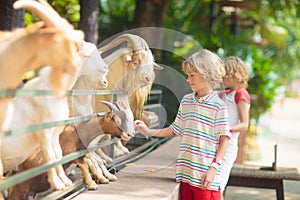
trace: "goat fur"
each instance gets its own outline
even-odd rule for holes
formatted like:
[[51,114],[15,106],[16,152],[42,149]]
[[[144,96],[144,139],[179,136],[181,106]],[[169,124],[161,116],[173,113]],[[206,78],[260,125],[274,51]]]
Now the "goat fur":
[[[119,111],[115,108],[103,116],[98,116],[92,120],[98,124],[101,129],[95,129],[99,131],[99,136],[106,134],[110,134],[115,137],[121,138],[128,140],[134,134],[130,128],[133,123],[132,116],[127,115],[131,113],[121,108]],[[99,159],[97,165],[92,163],[92,159],[86,160],[87,156],[83,156],[65,164],[63,168],[67,168],[72,163],[76,163],[81,169],[84,179],[90,190],[98,189],[98,184],[90,177],[90,170],[100,183],[108,183],[107,178],[113,180],[117,180],[116,176],[112,174],[105,168],[104,163]],[[9,200],[27,199],[30,193],[34,193],[35,194],[49,189],[49,185],[46,178],[47,174],[44,173],[13,186],[9,190]],[[60,144],[62,148],[63,156],[86,148],[79,136],[77,127],[81,124],[77,126],[71,125],[66,125],[59,137]],[[19,166],[18,173],[31,168],[39,166],[45,163],[45,161],[40,150],[37,150],[24,162]],[[101,167],[104,174],[99,174],[97,167]],[[89,125],[89,130],[85,130],[85,134],[89,134],[90,128],[96,128]]]
[[[0,90],[15,89],[21,81],[24,74],[29,71],[40,67],[46,64],[54,68],[51,80],[53,89],[58,96],[62,96],[64,92],[63,80],[66,75],[75,74],[80,65],[81,59],[76,51],[77,47],[77,42],[83,40],[83,31],[76,31],[75,37],[71,39],[59,28],[52,27],[47,29],[44,22],[38,22],[25,28],[21,28],[8,32],[0,32]],[[4,131],[8,130],[9,125],[11,122],[14,110],[11,97],[0,97],[0,129]],[[0,182],[3,178],[3,173],[4,171],[2,163],[0,163]],[[2,150],[2,141],[0,141],[0,147]],[[0,195],[0,199],[4,199],[1,193]],[[30,45],[34,43],[36,45]],[[32,48],[28,48],[29,45]]]
[[[98,88],[105,89],[108,85],[107,77],[108,71],[108,66],[102,58],[97,48],[94,44],[87,42],[82,42],[80,46],[80,53],[84,56],[85,60],[81,70],[81,76],[79,76],[71,90],[94,90],[98,84]],[[79,116],[90,115],[95,113],[92,105],[93,99],[93,95],[77,95],[73,96],[70,96],[68,99],[69,108],[70,112],[70,116]]]
[[[4,172],[10,170],[14,169],[25,160],[38,148],[40,148],[47,162],[52,162],[62,157],[61,148],[59,144],[59,134],[62,132],[63,126],[54,127],[18,135],[13,135],[3,138],[3,142],[1,150],[1,157],[4,169]],[[69,116],[69,110],[67,101],[67,97],[62,98],[54,96],[36,96],[34,97],[16,97],[13,101],[15,109],[12,121],[9,128],[12,129],[23,127],[30,125],[54,121],[66,120]],[[44,67],[40,72],[39,76],[29,81],[24,85],[23,89],[40,90],[47,90],[51,89],[50,76],[52,69],[49,67]],[[52,188],[60,190],[71,184],[71,180],[66,176],[62,168],[59,164],[57,167],[53,168],[48,171],[48,180],[52,187]],[[74,76],[70,76],[65,79],[65,90],[71,89],[79,73],[79,72]]]
[[[78,67],[81,63],[81,59],[79,55],[76,51],[77,48],[75,43],[66,38],[63,32],[54,28],[43,28],[43,21],[23,29],[18,29],[12,32],[0,33],[0,57],[1,61],[0,66],[0,90],[11,89],[15,89],[21,81],[25,73],[29,71],[40,67],[46,65],[53,67],[53,72],[51,76],[51,82],[53,89],[58,96],[62,96],[64,92],[63,80],[65,75],[71,74],[74,75]],[[0,124],[3,130],[7,130],[7,126],[9,125],[13,109],[10,104],[11,97],[0,98],[0,107],[1,111],[0,118]],[[28,48],[29,45],[32,48]]]

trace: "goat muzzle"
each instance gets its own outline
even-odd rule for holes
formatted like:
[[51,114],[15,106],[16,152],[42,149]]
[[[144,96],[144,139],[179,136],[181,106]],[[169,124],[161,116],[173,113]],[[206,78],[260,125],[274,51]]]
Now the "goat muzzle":
[[126,141],[134,137],[134,133],[126,132],[122,132],[121,139]]

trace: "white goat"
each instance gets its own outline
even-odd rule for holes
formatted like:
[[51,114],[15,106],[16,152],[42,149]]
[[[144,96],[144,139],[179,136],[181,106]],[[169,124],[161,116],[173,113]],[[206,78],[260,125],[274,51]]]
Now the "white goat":
[[[87,42],[83,42],[80,46],[80,52],[85,58],[85,60],[81,70],[85,72],[81,72],[81,76],[78,78],[73,87],[72,90],[95,90],[97,83],[100,88],[106,88],[108,85],[107,77],[108,71],[108,67],[102,58],[97,48],[94,44]],[[93,95],[76,95],[74,96],[70,96],[68,100],[70,112],[70,116],[79,116],[90,115],[95,113],[92,105],[93,99]]]
[[[62,158],[62,152],[59,143],[59,134],[62,132],[63,126],[54,127],[19,135],[13,135],[3,138],[3,142],[1,152],[1,157],[4,169],[4,171],[12,170],[25,160],[38,148],[40,148],[47,162],[52,162]],[[54,96],[37,96],[33,97],[16,97],[13,101],[15,109],[10,129],[20,128],[26,126],[41,123],[64,120],[68,119],[69,115],[69,110],[67,101],[67,97],[61,98]],[[33,90],[47,90],[51,89],[50,79],[51,69],[50,67],[44,67],[41,71],[39,76],[27,82],[23,88]],[[60,165],[54,168],[53,168],[48,171],[48,180],[51,186],[55,189],[61,190],[72,183],[70,179],[65,174],[63,169]],[[65,79],[66,90],[71,89],[78,75],[74,76],[70,76]]]
[[[82,51],[88,54],[90,54],[85,63],[83,67],[88,73],[86,73],[87,75],[79,77],[72,89],[75,90],[91,90],[96,88],[97,84],[102,88],[107,88],[107,81],[106,77],[108,72],[108,68],[106,63],[102,59],[96,46],[90,43],[85,43],[84,47],[85,47]],[[86,95],[82,96],[76,95],[78,96],[73,96],[69,98],[69,107],[71,116],[81,116],[93,114],[95,113],[92,105],[93,99],[93,95]],[[85,163],[93,168],[96,168],[95,173],[101,183],[108,183],[108,180],[113,181],[117,179],[115,176],[107,171],[101,158],[97,158],[97,164],[95,163],[95,159],[87,159],[90,158],[95,158],[94,152],[90,152],[86,157],[85,161],[88,163]],[[79,128],[77,128],[77,132],[83,132]],[[101,68],[102,74],[97,73]],[[96,166],[94,167],[91,166],[93,164]],[[102,175],[102,171],[105,176]],[[98,167],[98,162],[100,167]]]
[[[62,96],[65,90],[70,89],[74,83],[81,65],[82,60],[77,51],[79,43],[83,41],[83,35],[82,31],[74,30],[72,26],[64,19],[59,16],[49,5],[46,6],[35,1],[25,0],[21,0],[14,3],[14,9],[24,8],[36,14],[44,23],[43,27],[39,23],[40,33],[48,33],[48,37],[40,38],[36,36],[22,42],[16,43],[20,46],[14,48],[19,49],[25,56],[20,55],[17,59],[15,59],[15,52],[11,52],[14,56],[14,60],[20,60],[20,63],[24,63],[28,67],[47,65],[57,66],[53,71],[49,69],[43,71],[43,75],[45,79],[43,83],[41,76],[25,84],[25,88],[32,89],[61,89],[59,95]],[[68,118],[68,108],[66,98],[48,97],[36,97],[29,100],[26,98],[16,98],[19,103],[16,103],[17,107],[16,111],[21,113],[15,115],[15,119],[10,128],[20,125],[28,125],[37,122],[50,121]],[[28,137],[21,136],[25,141],[21,143],[25,146],[35,141],[39,144],[43,151],[47,161],[52,161],[61,155],[61,150],[58,142],[59,126],[54,128],[45,130],[43,134],[41,132],[29,133],[32,140],[25,142]],[[52,186],[57,189],[62,189],[71,182],[64,173],[61,166],[58,166],[56,172],[54,168],[49,171],[49,180]],[[20,148],[15,151],[23,151],[15,155],[20,158],[12,159],[9,155],[13,150],[11,152],[3,151],[1,157],[5,159],[4,170],[9,169],[26,157],[26,151],[22,154],[24,149]],[[5,141],[1,148],[2,150],[9,146],[9,138],[13,141],[15,137],[6,137]],[[35,108],[42,112],[49,114],[48,118],[38,118],[42,113],[35,112]],[[21,119],[25,115],[22,111],[30,113],[27,119]],[[54,40],[50,40],[49,33],[53,35]],[[27,147],[32,150],[34,145]],[[66,72],[73,72],[72,76]],[[62,36],[56,35],[52,33],[58,33]],[[52,107],[58,109],[51,111]],[[35,49],[36,46],[44,47]],[[38,52],[29,51],[33,49]],[[49,84],[51,79],[53,85]],[[28,46],[33,46],[29,50]],[[21,138],[17,136],[17,141]],[[35,60],[36,55],[39,59]],[[49,44],[51,42],[57,45]],[[62,108],[67,107],[65,111]],[[55,147],[57,151],[53,152]],[[14,69],[15,65],[10,68]],[[39,0],[44,3],[46,1]],[[59,72],[55,74],[55,70]],[[50,106],[51,102],[54,104]],[[54,142],[52,144],[52,137]],[[33,42],[35,45],[31,45]]]
[[[69,25],[65,26],[67,23],[59,24],[61,20],[57,20],[58,15],[54,16],[50,14],[46,14],[42,12],[35,12],[36,10],[32,12],[45,21],[36,23],[25,28],[15,30],[11,32],[0,32],[0,90],[15,89],[22,80],[24,73],[44,65],[50,65],[53,69],[51,80],[52,88],[58,96],[63,96],[65,88],[63,84],[66,75],[75,75],[80,65],[81,59],[76,51],[78,42],[83,40],[83,32],[75,30]],[[14,110],[11,102],[12,98],[10,97],[0,97],[0,130],[7,131],[11,121]],[[14,8],[18,9],[23,7],[23,3],[19,1],[14,3]],[[3,170],[2,162],[0,165],[0,181],[2,180]],[[51,22],[56,19],[56,24]],[[0,199],[3,199],[2,195],[0,195]],[[73,36],[71,39],[69,35]],[[0,147],[2,142],[0,140]],[[52,28],[46,28],[50,26]]]
[[[83,66],[83,70],[86,71],[85,75],[80,76],[77,80],[72,89],[75,90],[90,90],[95,89],[98,83],[98,87],[105,88],[107,87],[107,81],[106,77],[108,72],[107,64],[103,61],[96,46],[90,43],[85,43],[80,47],[82,47],[81,51],[86,54],[89,55]],[[93,100],[93,95],[87,95],[81,96],[77,95],[75,96],[69,97],[69,102],[70,116],[81,116],[95,114],[94,109],[92,104]],[[117,177],[107,171],[104,164],[99,156],[94,152],[90,152],[92,153],[87,154],[84,160],[88,166],[94,169],[94,173],[101,183],[106,183],[117,180]],[[80,133],[87,130],[80,130],[78,126],[76,131]],[[131,130],[134,131],[133,125]],[[98,72],[101,71],[101,73]]]

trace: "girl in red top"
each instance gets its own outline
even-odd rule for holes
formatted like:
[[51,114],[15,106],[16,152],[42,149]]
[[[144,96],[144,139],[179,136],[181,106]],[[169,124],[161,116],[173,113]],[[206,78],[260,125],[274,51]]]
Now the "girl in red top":
[[227,184],[232,166],[237,157],[238,147],[238,139],[240,132],[245,132],[248,130],[249,120],[250,96],[246,89],[248,85],[247,82],[249,78],[249,70],[240,58],[233,56],[225,58],[224,63],[226,74],[223,78],[223,83],[226,90],[219,93],[219,95],[226,104],[228,109],[232,137],[229,142],[225,155],[222,161],[221,169],[221,185],[220,185],[222,196],[221,194],[221,199],[223,199],[223,192]]

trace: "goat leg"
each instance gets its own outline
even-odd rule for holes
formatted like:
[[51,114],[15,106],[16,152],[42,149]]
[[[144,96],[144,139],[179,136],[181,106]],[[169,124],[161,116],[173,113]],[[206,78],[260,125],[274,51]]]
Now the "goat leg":
[[[96,183],[91,177],[90,173],[89,172],[89,168],[87,164],[85,164],[83,160],[76,159],[78,160],[75,161],[79,168],[81,169],[83,177],[85,182],[88,186],[88,189],[91,190],[96,190],[98,189],[98,185]],[[90,161],[86,161],[86,163],[88,162]]]
[[123,154],[122,155],[130,153],[129,152],[128,148],[127,148],[123,145],[121,140],[119,140],[115,142],[115,147],[121,150]]
[[97,161],[96,160],[91,153],[90,153],[86,154],[86,155],[84,159],[84,161],[88,166],[91,172],[97,179],[101,184],[108,184],[109,182],[109,181],[103,174],[101,169],[98,165]]
[[106,167],[103,162],[100,161],[102,160],[98,160],[98,159],[96,160],[98,164],[101,169],[104,176],[110,181],[116,181],[117,179],[117,177],[108,171]]
[[[47,142],[52,140],[52,135],[53,137],[51,130],[47,129],[45,129],[45,132],[41,133],[37,133],[36,136],[37,137],[40,139],[40,147],[46,162],[49,163],[54,162],[56,159],[56,155],[53,149],[52,143]],[[65,189],[65,185],[64,183],[59,177],[56,171],[55,167],[48,170],[48,180],[52,188],[56,190],[61,190]]]
[[102,150],[103,149],[98,149],[94,152],[96,152],[96,155],[94,156],[98,155],[102,158],[102,162],[104,162],[104,164],[110,163],[114,160],[113,159],[106,155]]
[[[58,160],[62,159],[63,155],[62,154],[62,150],[59,142],[59,138],[60,134],[62,131],[63,127],[54,127],[53,130],[53,137],[52,144],[53,148],[56,158],[56,160]],[[72,185],[72,181],[68,178],[64,170],[62,165],[59,165],[55,167],[56,172],[58,176],[64,184],[65,186],[69,186]]]

